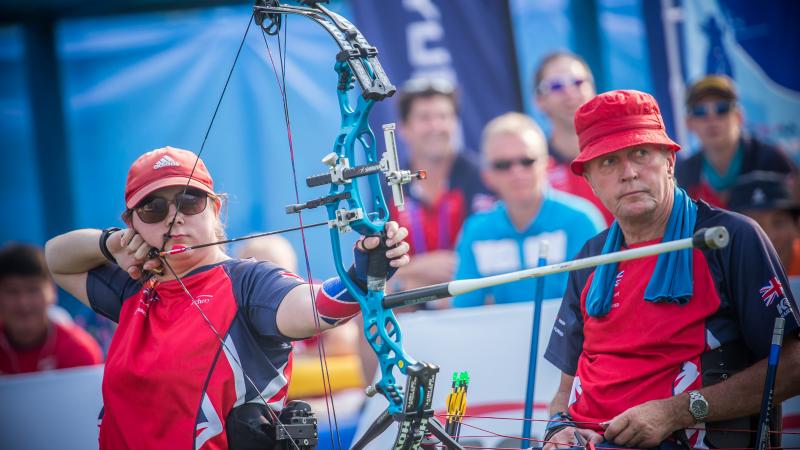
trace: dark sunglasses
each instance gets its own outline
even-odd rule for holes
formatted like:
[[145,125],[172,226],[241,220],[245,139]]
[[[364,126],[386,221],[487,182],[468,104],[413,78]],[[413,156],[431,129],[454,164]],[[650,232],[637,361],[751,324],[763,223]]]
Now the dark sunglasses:
[[717,116],[727,115],[733,108],[735,104],[733,101],[727,100],[718,100],[720,101],[702,103],[692,106],[689,112],[692,117],[700,118],[709,116],[712,112]]
[[184,192],[179,192],[173,199],[169,199],[158,196],[148,196],[133,209],[144,223],[151,224],[163,221],[168,216],[170,203],[174,203],[180,212],[185,215],[195,215],[204,211],[207,205],[208,194],[204,191],[197,189],[188,189]]
[[578,88],[584,83],[588,81],[587,79],[577,78],[568,76],[547,80],[543,80],[538,87],[539,92],[544,95],[555,92],[563,92],[568,86],[572,86]]
[[526,158],[512,159],[500,159],[492,161],[490,163],[491,168],[497,171],[505,171],[510,170],[516,163],[523,167],[528,168],[532,166],[537,160],[533,158],[525,157]]

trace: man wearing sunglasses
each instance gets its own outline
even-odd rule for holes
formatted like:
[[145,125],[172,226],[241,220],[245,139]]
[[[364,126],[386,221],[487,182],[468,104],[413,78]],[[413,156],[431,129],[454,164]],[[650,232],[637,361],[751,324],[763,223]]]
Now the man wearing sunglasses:
[[[585,199],[552,189],[547,185],[547,149],[543,133],[537,124],[528,116],[518,113],[508,113],[491,120],[484,129],[482,140],[482,179],[500,199],[492,209],[470,216],[465,223],[456,249],[457,261],[456,279],[478,278],[535,267],[539,257],[540,246],[546,243],[548,263],[557,263],[573,258],[586,241],[605,227],[603,219],[595,207]],[[535,282],[531,279],[484,289],[453,298],[454,306],[461,307],[529,301],[533,300]],[[567,273],[545,277],[545,298],[558,298],[563,296],[567,278]]]
[[677,182],[694,198],[700,198],[713,205],[725,207],[729,201],[730,189],[742,175],[755,171],[766,171],[787,174],[794,174],[796,169],[793,163],[780,149],[764,143],[743,131],[744,117],[733,80],[723,75],[709,75],[692,84],[687,92],[686,102],[687,114],[687,126],[699,139],[701,148],[695,154],[677,165],[676,174]]
[[551,186],[558,190],[582,197],[593,203],[603,215],[608,225],[613,219],[611,214],[594,194],[586,181],[581,177],[574,175],[568,165],[579,153],[578,141],[573,122],[574,114],[578,107],[596,94],[593,76],[587,63],[579,55],[564,51],[556,51],[544,57],[536,70],[533,81],[534,99],[537,106],[549,119],[551,127],[550,137],[547,144],[550,158],[548,166],[548,176]]

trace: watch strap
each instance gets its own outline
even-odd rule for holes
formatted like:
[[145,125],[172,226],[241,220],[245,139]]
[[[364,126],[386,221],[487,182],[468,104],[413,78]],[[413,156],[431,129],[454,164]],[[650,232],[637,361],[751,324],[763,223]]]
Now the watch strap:
[[114,233],[122,229],[118,227],[110,227],[102,230],[99,240],[99,248],[103,256],[110,262],[114,264],[118,264],[116,260],[109,250],[107,246],[107,241],[110,236]]

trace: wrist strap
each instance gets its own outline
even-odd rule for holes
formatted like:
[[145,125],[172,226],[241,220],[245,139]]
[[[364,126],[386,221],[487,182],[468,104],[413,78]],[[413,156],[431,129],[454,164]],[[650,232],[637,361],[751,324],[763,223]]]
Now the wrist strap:
[[102,230],[99,241],[99,248],[103,256],[110,262],[114,264],[118,264],[116,260],[109,250],[107,246],[107,240],[113,233],[122,230],[118,227],[110,227]]
[[569,427],[577,428],[577,425],[573,421],[572,417],[567,413],[559,411],[552,415],[549,419],[549,421],[545,429],[545,434],[543,439],[545,442],[550,441],[553,435],[554,435],[563,429]]
[[348,274],[355,285],[365,294],[368,290],[368,285],[366,280],[366,276],[362,276],[359,272],[355,263],[348,269]]

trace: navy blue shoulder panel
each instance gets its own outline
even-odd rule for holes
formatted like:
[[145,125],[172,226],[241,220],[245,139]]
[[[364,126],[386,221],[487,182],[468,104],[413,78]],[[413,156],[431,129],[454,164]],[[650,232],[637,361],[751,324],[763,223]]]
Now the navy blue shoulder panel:
[[[779,258],[768,238],[755,221],[743,215],[710,206],[699,200],[696,229],[715,226],[725,226],[730,234],[730,244],[724,249],[703,251],[722,303],[719,313],[709,321],[709,330],[721,343],[742,338],[757,360],[768,356],[774,320],[777,316],[786,318],[785,331],[787,335],[798,332],[797,307]],[[732,318],[737,326],[715,329],[714,318],[720,324],[725,317]]]
[[231,280],[236,301],[243,316],[251,329],[260,336],[272,336],[287,339],[280,334],[277,325],[277,310],[287,293],[294,288],[306,282],[295,274],[266,261],[257,261],[253,259],[231,259],[222,264]]
[[86,289],[90,305],[95,312],[117,323],[119,322],[119,317],[122,305],[126,300],[141,290],[142,283],[129,277],[128,273],[115,264],[107,263],[88,272]]

